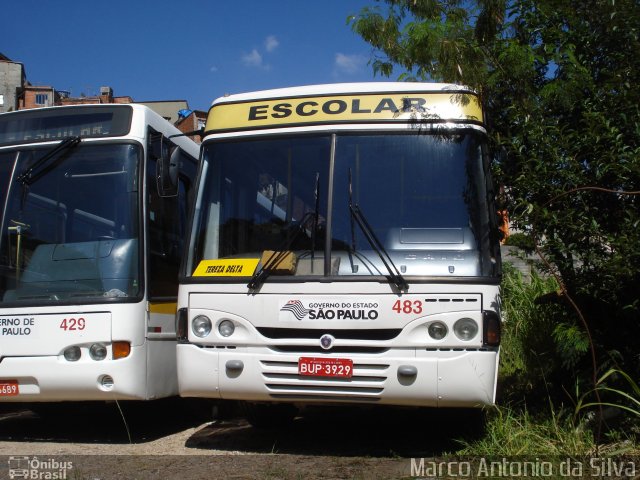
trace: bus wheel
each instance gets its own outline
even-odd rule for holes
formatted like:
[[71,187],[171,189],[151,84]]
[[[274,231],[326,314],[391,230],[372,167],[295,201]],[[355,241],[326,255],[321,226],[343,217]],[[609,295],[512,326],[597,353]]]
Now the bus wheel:
[[253,426],[257,428],[262,428],[269,429],[286,427],[290,426],[297,414],[297,410],[292,404],[280,404],[256,403],[246,402],[242,404],[242,410],[247,421]]

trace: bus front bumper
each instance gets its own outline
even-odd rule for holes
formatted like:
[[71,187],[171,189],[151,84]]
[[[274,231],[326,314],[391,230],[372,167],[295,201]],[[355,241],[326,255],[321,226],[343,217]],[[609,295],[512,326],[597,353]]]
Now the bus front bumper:
[[178,344],[177,351],[179,391],[183,397],[202,397],[263,402],[324,403],[352,403],[409,406],[442,407],[481,407],[495,403],[498,356],[498,350],[431,351],[414,349],[392,349],[381,355],[331,355],[321,355],[326,358],[347,358],[353,360],[353,375],[349,378],[338,378],[300,375],[297,371],[300,355],[269,352],[268,348],[253,348],[251,353],[233,349],[200,347],[192,344]]
[[123,359],[95,361],[87,358],[72,362],[58,356],[42,356],[4,357],[0,363],[0,383],[18,382],[18,395],[0,395],[0,402],[42,402],[107,400],[145,399],[147,395],[147,381],[145,373],[146,356],[144,347],[132,347],[130,355]]

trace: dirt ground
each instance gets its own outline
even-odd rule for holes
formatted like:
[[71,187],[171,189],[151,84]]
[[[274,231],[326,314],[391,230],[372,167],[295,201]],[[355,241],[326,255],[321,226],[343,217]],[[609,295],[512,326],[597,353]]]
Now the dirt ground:
[[455,439],[469,434],[467,427],[451,430],[451,415],[459,419],[460,414],[440,412],[425,414],[411,410],[401,410],[337,408],[306,412],[287,427],[268,430],[254,428],[243,419],[236,416],[203,423],[201,417],[185,414],[185,406],[179,402],[156,405],[146,405],[121,412],[114,404],[86,409],[73,407],[38,413],[23,409],[0,409],[0,478],[9,478],[9,474],[19,472],[15,465],[26,462],[45,473],[38,478],[98,479],[218,478],[223,479],[393,479],[411,478],[411,459],[439,456],[456,449]]

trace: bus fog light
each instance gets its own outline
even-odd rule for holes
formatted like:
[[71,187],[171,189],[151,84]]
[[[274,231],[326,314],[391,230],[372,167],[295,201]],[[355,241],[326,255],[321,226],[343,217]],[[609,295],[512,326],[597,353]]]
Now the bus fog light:
[[228,337],[232,335],[235,331],[235,327],[234,323],[230,320],[224,320],[219,323],[218,328],[220,335],[224,337]]
[[101,388],[102,389],[106,391],[107,390],[112,390],[114,386],[114,379],[109,375],[104,375],[99,378],[99,384]]
[[473,319],[469,318],[462,318],[455,322],[453,329],[456,336],[461,340],[466,341],[470,340],[474,338],[478,332],[478,325]]
[[212,324],[210,319],[206,316],[202,315],[197,315],[192,321],[192,329],[195,335],[201,338],[205,337],[209,335],[212,329]]
[[106,359],[107,354],[107,350],[106,346],[100,343],[96,343],[90,346],[89,352],[90,356],[93,360],[97,360],[97,361]]
[[64,358],[68,361],[74,362],[80,359],[81,355],[81,351],[79,347],[77,346],[72,346],[64,350]]
[[437,321],[430,324],[428,328],[428,332],[431,337],[436,340],[440,340],[444,338],[447,334],[448,330],[446,325],[441,322]]

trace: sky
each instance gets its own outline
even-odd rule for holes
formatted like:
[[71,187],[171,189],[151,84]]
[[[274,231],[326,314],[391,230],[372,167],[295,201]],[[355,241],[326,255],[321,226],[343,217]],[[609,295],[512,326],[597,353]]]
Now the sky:
[[363,7],[376,5],[376,0],[107,0],[101,2],[86,0],[4,0],[3,5],[3,24],[0,30],[0,52],[12,60],[24,64],[27,80],[34,85],[44,85],[68,91],[74,96],[98,94],[101,86],[111,86],[115,96],[130,96],[136,101],[186,100],[191,109],[207,110],[214,99],[225,94],[309,84],[385,80],[374,76],[370,61],[373,48],[352,31],[347,21],[348,15],[357,14]]

